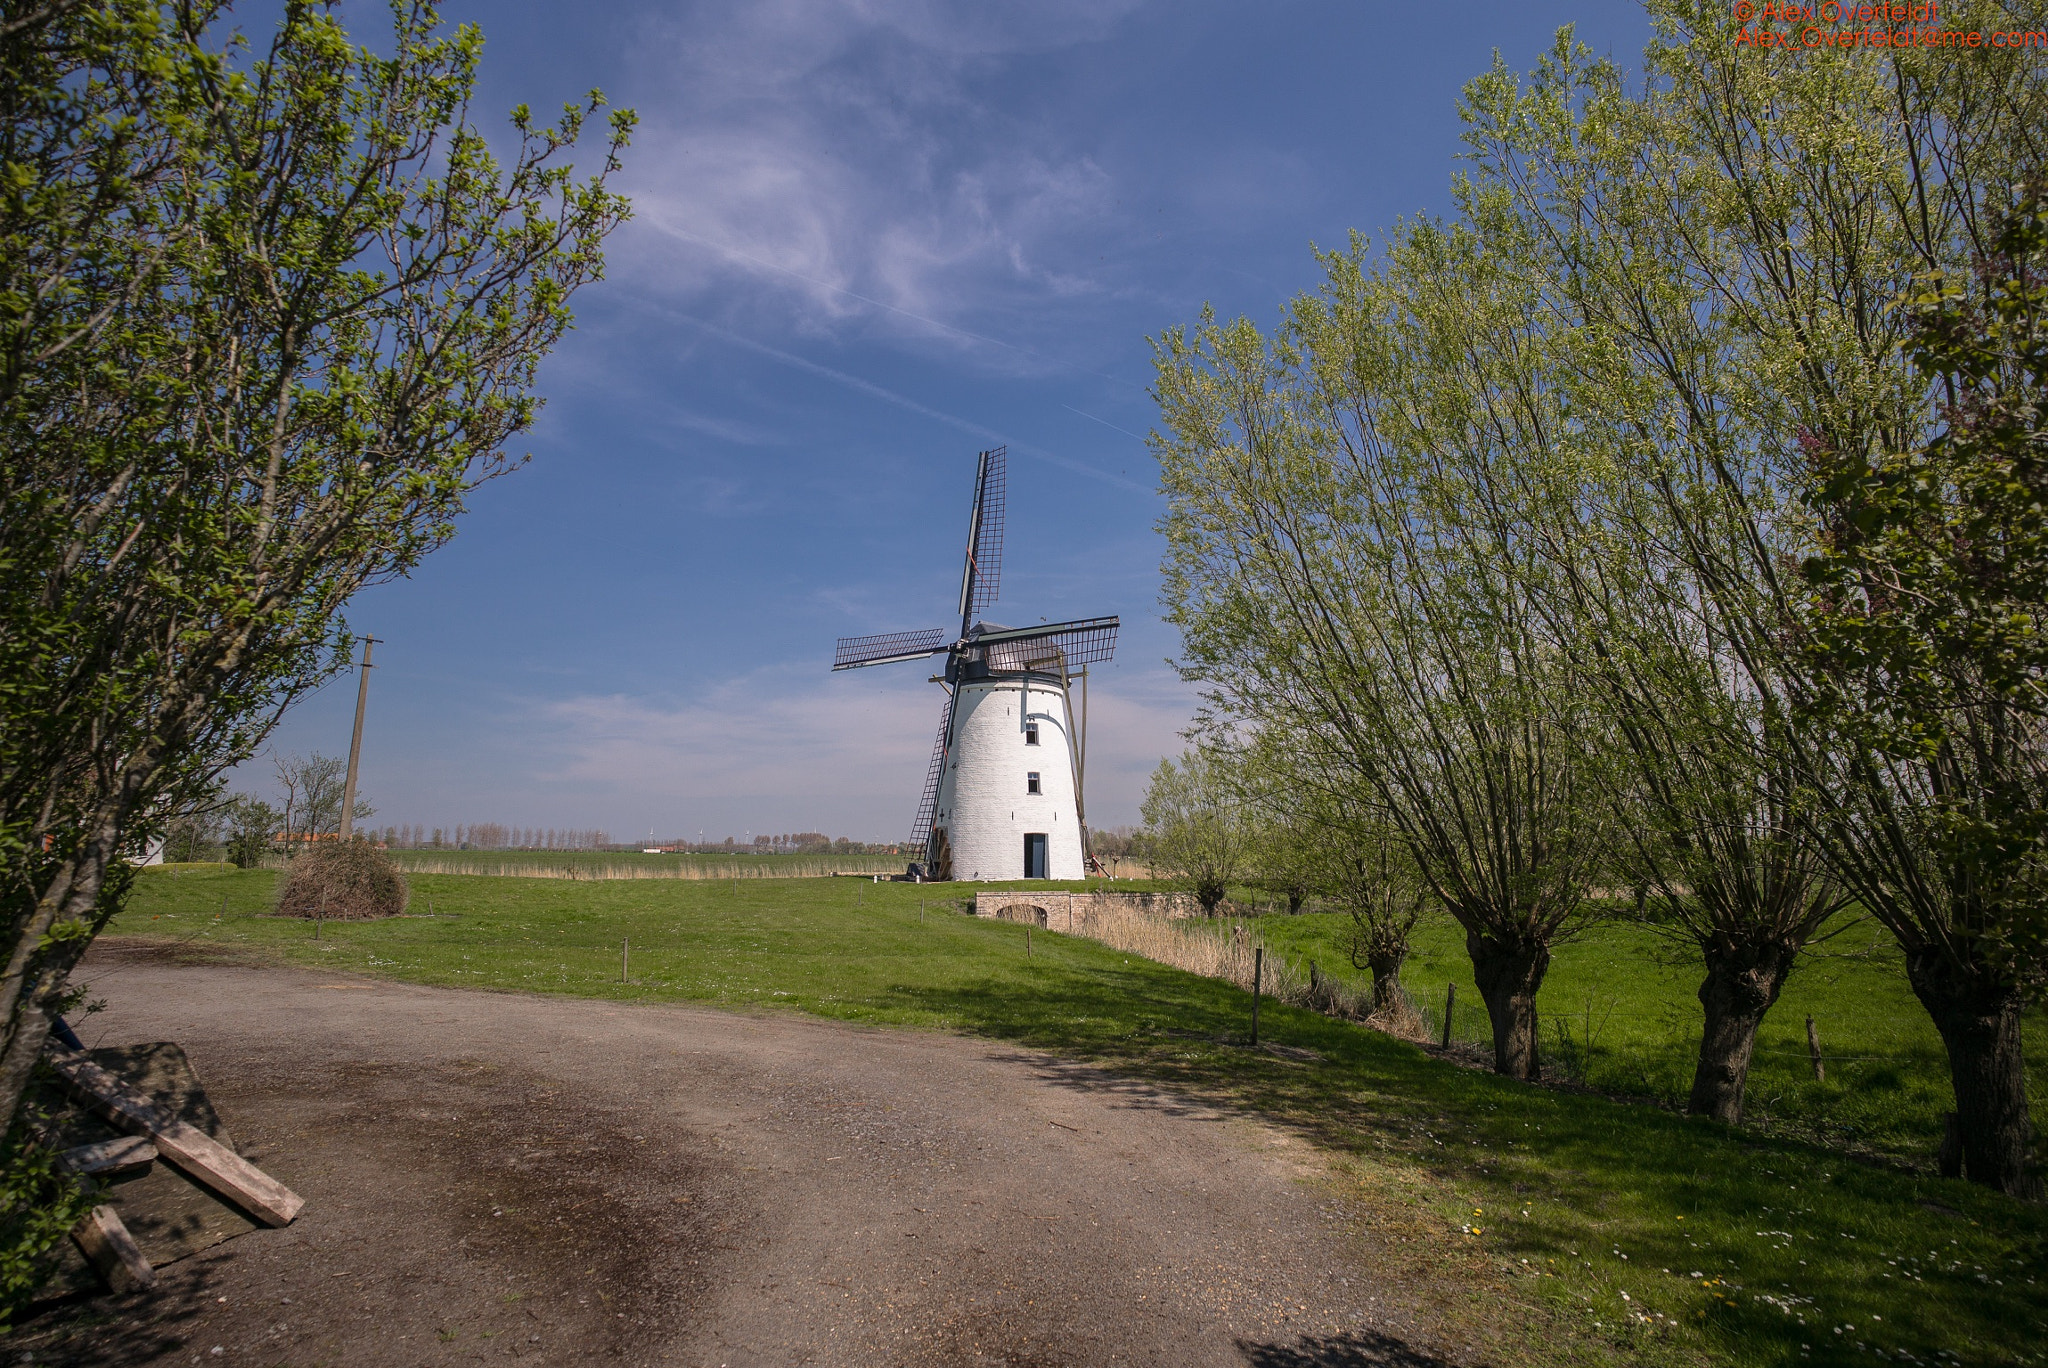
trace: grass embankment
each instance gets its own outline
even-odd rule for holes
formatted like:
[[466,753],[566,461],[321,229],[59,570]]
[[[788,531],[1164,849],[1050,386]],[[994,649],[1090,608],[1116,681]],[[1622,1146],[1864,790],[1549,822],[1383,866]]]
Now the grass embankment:
[[[440,915],[314,927],[267,916],[273,874],[145,875],[114,931],[175,938],[305,965],[432,983],[647,1001],[783,1006],[849,1021],[958,1030],[1095,1059],[1194,1096],[1254,1109],[1331,1149],[1373,1216],[1364,1257],[1477,1339],[1491,1363],[1788,1365],[1867,1362],[2032,1363],[2047,1357],[2041,1280],[2048,1277],[2048,1213],[1957,1183],[1862,1165],[1799,1140],[1739,1134],[1647,1106],[1515,1085],[1350,1024],[1269,1003],[1264,1038],[1314,1055],[1288,1058],[1244,1049],[1245,993],[1076,938],[1038,932],[1027,960],[1024,928],[939,911],[931,888],[846,881],[573,883],[415,875],[413,909]],[[632,939],[632,983],[619,983],[620,941]]]
[[[1943,1132],[1942,1113],[1953,1108],[1946,1057],[1930,1018],[1909,989],[1897,947],[1876,923],[1843,918],[1842,931],[1800,962],[1761,1029],[1749,1080],[1747,1107],[1751,1127],[1921,1164],[1929,1164]],[[1700,1036],[1699,963],[1678,953],[1672,941],[1636,924],[1609,922],[1558,948],[1538,997],[1546,1068],[1599,1090],[1682,1104],[1690,1090]],[[1439,1031],[1448,984],[1457,985],[1454,1034],[1471,1042],[1491,1039],[1460,929],[1446,919],[1420,923],[1402,981]],[[1256,928],[1272,952],[1345,976],[1356,975],[1344,953],[1352,922],[1341,913],[1258,918]],[[2023,1022],[2031,1094],[2048,1100],[2048,1006],[2036,1005]],[[1813,1016],[1823,1049],[1824,1080],[1814,1078],[1804,1022]]]

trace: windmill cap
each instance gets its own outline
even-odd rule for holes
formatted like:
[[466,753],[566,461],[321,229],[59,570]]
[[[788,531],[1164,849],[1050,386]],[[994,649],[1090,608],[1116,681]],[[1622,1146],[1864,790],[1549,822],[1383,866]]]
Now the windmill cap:
[[1009,630],[1005,625],[1001,624],[983,621],[977,621],[969,630],[968,635],[969,639],[975,638],[987,633]]

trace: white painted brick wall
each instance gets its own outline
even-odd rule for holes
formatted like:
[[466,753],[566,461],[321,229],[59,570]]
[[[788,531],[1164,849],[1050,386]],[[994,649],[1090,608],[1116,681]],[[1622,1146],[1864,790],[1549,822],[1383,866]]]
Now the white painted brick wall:
[[[1059,690],[1035,682],[1028,688],[1028,719],[1039,725],[1039,745],[1027,745],[1023,727],[1026,690],[1018,679],[969,682],[960,689],[956,707],[954,749],[940,787],[936,824],[948,829],[955,879],[1012,880],[1024,878],[1024,834],[1041,831],[1048,836],[1048,878],[1071,880],[1085,877],[1073,792],[1074,775],[1064,698]],[[1034,797],[1027,792],[1027,773],[1035,770],[1041,775],[1041,793]]]

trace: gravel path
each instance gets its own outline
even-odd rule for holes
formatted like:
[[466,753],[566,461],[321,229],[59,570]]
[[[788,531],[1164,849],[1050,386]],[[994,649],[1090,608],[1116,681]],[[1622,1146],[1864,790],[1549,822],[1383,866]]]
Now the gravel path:
[[1071,1062],[974,1038],[858,1028],[800,1017],[435,989],[274,968],[180,963],[144,946],[103,942],[85,974],[110,1007],[89,1021],[88,1045],[179,1040],[243,1148],[308,1200],[294,1227],[251,1234],[169,1268],[155,1297],[57,1307],[0,1341],[0,1361],[48,1364],[436,1365],[487,1362],[753,1365],[1433,1365],[1349,1257],[1355,1221],[1300,1140]]

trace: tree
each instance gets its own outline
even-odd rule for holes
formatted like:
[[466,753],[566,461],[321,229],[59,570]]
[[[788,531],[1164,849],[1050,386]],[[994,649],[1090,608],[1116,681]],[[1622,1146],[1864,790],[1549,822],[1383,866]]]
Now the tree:
[[[346,765],[342,759],[313,753],[306,757],[292,756],[277,757],[274,762],[280,788],[286,795],[286,838],[303,841],[339,831],[341,804],[344,796]],[[354,806],[354,821],[361,822],[374,815],[375,808],[359,795]]]
[[[1775,681],[1789,706],[1771,745],[1796,765],[1797,814],[1840,883],[1901,942],[1911,984],[1945,1038],[1970,1177],[2011,1193],[2036,1190],[2026,1160],[2028,1117],[2016,1022],[2039,958],[2011,954],[2032,914],[2027,886],[1958,857],[1949,834],[2027,808],[2037,762],[1983,695],[1925,712],[1880,669],[1857,678],[1825,644],[1839,600],[1812,600],[1798,570],[1845,530],[1830,519],[1855,507],[1858,471],[1895,470],[1894,455],[1928,451],[1947,398],[1912,362],[1913,315],[1894,305],[1928,275],[1987,293],[1971,265],[1993,245],[2012,167],[2039,167],[2048,151],[2048,86],[2037,52],[1986,49],[1967,63],[1940,49],[1786,48],[1766,62],[1737,47],[1726,8],[1680,0],[1657,0],[1648,80],[1638,93],[1564,36],[1525,90],[1500,68],[1469,90],[1477,161],[1470,201],[1488,233],[1527,245],[1542,311],[1570,334],[1576,401],[1626,479],[1660,504],[1672,554],[1713,604],[1724,650],[1751,680]],[[1915,715],[1924,745],[1887,751],[1859,739],[1869,720],[1896,708]],[[2015,27],[2012,6],[1967,2],[1942,20],[1958,29]],[[1845,580],[1851,599],[1878,584]]]
[[1147,854],[1154,864],[1194,893],[1205,915],[1214,916],[1230,887],[1243,873],[1249,845],[1249,831],[1232,776],[1219,756],[1198,749],[1184,752],[1178,765],[1170,758],[1163,759],[1153,774],[1141,808],[1147,835]]
[[1250,887],[1283,899],[1287,915],[1298,914],[1311,896],[1320,891],[1319,879],[1323,871],[1323,833],[1303,824],[1293,813],[1261,805],[1248,827],[1244,882]]
[[1501,468],[1549,458],[1564,423],[1543,371],[1541,322],[1523,285],[1467,231],[1419,223],[1394,236],[1376,267],[1361,244],[1326,256],[1323,291],[1296,299],[1272,339],[1245,322],[1171,331],[1154,346],[1164,433],[1154,440],[1169,501],[1165,600],[1183,636],[1182,674],[1203,684],[1211,717],[1285,738],[1366,793],[1396,829],[1432,895],[1460,922],[1493,1026],[1497,1070],[1525,1080],[1539,1073],[1535,999],[1555,944],[1579,925],[1606,840],[1565,657],[1537,604],[1533,582],[1548,572],[1523,534],[1524,514],[1499,500],[1512,489]]
[[[1822,482],[1813,499],[1824,529],[1816,554],[1807,560],[1815,712],[1866,744],[1865,786],[1881,799],[1843,829],[1842,856],[1855,887],[1875,888],[1906,951],[1909,975],[1950,1050],[1968,1175],[2011,1190],[2039,1192],[2025,1171],[2030,1126],[2021,1056],[2021,1013],[2048,983],[2048,624],[2048,209],[2048,182],[2036,179],[1998,223],[1990,250],[1967,278],[1935,274],[1909,306],[1908,351],[1941,400],[1941,426],[1925,444],[1905,451],[1847,452],[1820,438],[1810,442]],[[1910,884],[1897,875],[1924,870],[1937,880]]]
[[211,859],[226,840],[227,807],[230,800],[224,794],[225,783],[216,783],[194,794],[181,809],[160,817],[162,857],[166,862],[187,862]]
[[541,128],[519,107],[507,163],[468,118],[482,39],[472,27],[444,30],[429,0],[398,4],[387,55],[353,44],[326,6],[290,0],[264,50],[208,48],[214,5],[102,2],[48,6],[0,33],[7,80],[7,186],[39,188],[0,197],[0,234],[10,245],[0,335],[0,763],[0,855],[11,948],[0,990],[0,1116],[12,1116],[77,958],[121,901],[120,855],[146,840],[163,814],[251,752],[285,708],[345,664],[349,639],[340,611],[359,588],[403,574],[451,535],[467,490],[514,464],[505,446],[534,421],[536,367],[570,322],[569,297],[602,270],[601,242],[626,209],[605,187],[632,120],[617,114],[597,173],[579,182],[564,158],[599,96]]
[[285,830],[284,815],[265,800],[247,794],[235,794],[229,801],[225,813],[228,858],[240,868],[258,868],[272,849],[279,834]]

